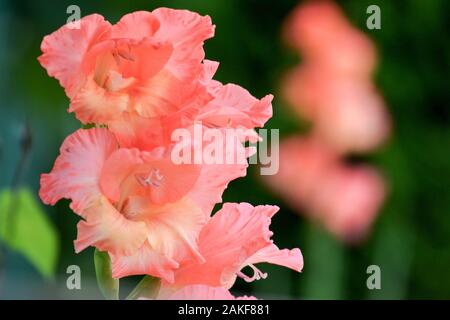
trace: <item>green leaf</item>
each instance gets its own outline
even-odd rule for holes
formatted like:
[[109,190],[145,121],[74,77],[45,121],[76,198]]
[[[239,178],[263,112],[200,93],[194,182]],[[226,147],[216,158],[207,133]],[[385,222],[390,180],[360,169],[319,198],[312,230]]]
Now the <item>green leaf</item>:
[[26,189],[20,189],[14,192],[10,190],[2,190],[0,193],[0,238],[8,247],[19,252],[24,255],[33,266],[45,277],[50,277],[54,275],[59,249],[59,241],[56,230],[47,216],[30,191]]
[[94,256],[94,260],[97,282],[101,292],[105,298],[109,300],[119,300],[119,280],[112,277],[111,261],[108,253],[95,249]]
[[135,300],[139,298],[145,298],[152,299],[156,298],[160,288],[160,280],[157,278],[151,276],[145,275],[142,279],[129,295],[125,298],[128,300]]

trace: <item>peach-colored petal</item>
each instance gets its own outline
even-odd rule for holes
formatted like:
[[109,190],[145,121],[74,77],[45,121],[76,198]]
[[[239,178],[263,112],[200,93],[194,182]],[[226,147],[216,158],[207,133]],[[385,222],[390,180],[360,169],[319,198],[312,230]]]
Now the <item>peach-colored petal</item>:
[[126,149],[122,148],[113,152],[105,162],[102,171],[99,183],[100,183],[101,189],[104,195],[108,197],[111,201],[116,202],[120,200],[121,194],[121,185],[127,177],[135,171],[138,166],[144,163],[144,162],[140,156],[141,154],[138,149]]
[[168,282],[173,282],[174,276],[174,270],[179,266],[177,262],[159,253],[150,247],[151,246],[146,241],[143,246],[134,254],[129,256],[119,255],[111,255],[112,269],[112,274],[114,278],[119,278],[131,275],[139,275],[146,274],[161,278]]
[[91,46],[99,42],[108,38],[111,25],[100,15],[94,14],[82,18],[80,21],[80,28],[74,28],[69,24],[62,27],[60,29],[45,37],[41,45],[41,49],[43,53],[39,58],[39,62],[47,71],[49,75],[58,79],[61,85],[65,90],[69,98],[72,98],[82,83],[84,76],[82,70],[82,65],[84,56]]
[[205,59],[203,61],[203,65],[201,78],[207,85],[211,81],[219,66],[219,62]]
[[115,139],[113,135],[105,129],[99,128],[84,130],[80,129],[66,139],[60,149],[60,154],[56,160],[52,171],[48,174],[43,174],[41,177],[40,197],[44,203],[54,205],[60,198],[67,198],[72,200],[71,206],[74,211],[83,215],[83,210],[91,206],[93,202],[97,201],[101,193],[99,186],[99,181],[102,168],[104,163],[111,153],[118,147]]
[[169,152],[163,148],[154,149],[152,152],[146,152],[135,149],[124,149],[123,148],[114,152],[107,160],[104,165],[100,181],[102,190],[108,198],[115,202],[124,200],[129,195],[140,196],[144,197],[153,204],[161,204],[178,201],[190,191],[198,178],[200,169],[200,165],[190,164],[176,164],[171,160]]
[[119,254],[113,254],[113,271],[115,277],[122,277],[137,274],[150,274],[154,276],[162,277],[166,282],[173,282],[173,269],[178,268],[178,261],[185,259],[192,259],[201,263],[203,259],[198,250],[198,236],[202,228],[206,222],[206,218],[200,209],[188,199],[182,199],[176,203],[156,206],[150,204],[143,198],[135,197],[131,197],[123,213],[130,221],[134,221],[146,224],[146,240],[144,246],[137,251],[130,255],[126,256]]
[[164,68],[171,56],[173,51],[173,46],[168,42],[159,42],[146,38],[136,43],[129,41],[121,41],[116,47],[116,48],[120,63],[119,68],[123,77],[128,78],[132,77],[140,80],[144,82],[153,77],[157,74]]
[[[230,289],[238,275],[249,281],[267,276],[252,265],[252,262],[272,262],[299,270],[303,267],[303,261],[298,251],[294,250],[288,254],[284,251],[275,251],[271,239],[272,233],[269,229],[271,218],[279,208],[275,206],[260,206],[254,207],[246,203],[236,204],[226,203],[221,210],[216,213],[202,230],[199,240],[199,249],[206,261],[200,264],[192,260],[185,261],[175,273],[174,287],[180,287],[191,284],[204,284],[212,286],[222,286]],[[248,265],[254,269],[255,275],[250,278],[241,273],[241,269]],[[295,261],[288,256],[299,260]]]
[[190,285],[192,286],[187,286],[177,291],[170,296],[167,300],[237,300],[235,299],[244,300],[256,300],[256,297],[249,297],[245,296],[241,297],[236,297],[231,294],[228,290],[222,287],[214,287],[203,285]]
[[169,41],[174,47],[174,51],[172,56],[167,65],[168,70],[179,79],[183,79],[186,81],[192,80],[201,69],[200,62],[204,59],[203,42],[214,35],[214,27],[209,16],[201,16],[197,13],[186,10],[178,10],[166,8],[158,8],[151,13],[158,19],[160,26],[153,37],[157,40],[164,41]]
[[280,250],[274,243],[260,250],[248,259],[245,263],[247,265],[251,264],[255,264],[264,262],[278,265],[287,267],[296,271],[301,272],[303,268],[303,257],[301,251],[297,247],[291,250],[285,249]]
[[141,86],[134,94],[135,102],[134,110],[142,117],[153,117],[166,116],[176,112],[195,92],[195,85],[191,82],[186,82],[178,79],[170,72],[166,68],[156,75],[146,81],[145,85]]
[[274,96],[268,95],[260,100],[253,97],[248,91],[241,87],[233,84],[228,84],[217,88],[215,98],[200,110],[200,114],[197,116],[197,120],[201,120],[207,125],[222,127],[230,126],[234,128],[241,126],[248,128],[263,127],[265,123],[272,115],[272,107],[271,102]]
[[111,204],[106,198],[100,196],[97,203],[86,209],[85,213],[86,219],[79,222],[77,226],[78,232],[77,238],[74,242],[76,252],[78,253],[89,246],[94,246],[103,251],[107,251],[114,254],[125,255],[130,255],[135,253],[142,245],[146,239],[148,232],[145,223],[128,220],[119,212]]
[[151,150],[156,147],[166,145],[170,142],[170,134],[166,133],[161,118],[148,118],[142,117],[135,113],[124,113],[121,118],[109,122],[108,127],[114,134],[122,147],[127,148],[138,148],[141,150]]
[[137,11],[132,13],[124,15],[117,24],[112,27],[111,36],[113,38],[126,38],[138,40],[142,40],[144,38],[153,36],[160,26],[160,23],[156,16],[150,12],[144,11]]
[[174,203],[170,203],[160,206],[152,206],[148,207],[148,211],[142,213],[142,217],[136,217],[133,219],[142,219],[146,222],[148,230],[148,242],[153,249],[167,257],[179,261],[187,257],[192,257],[198,261],[204,261],[198,249],[198,238],[199,234],[207,220],[201,209],[193,202],[186,197]]
[[[214,129],[208,128],[208,130],[216,130],[225,136],[222,146],[218,147],[223,149],[223,159],[222,163],[206,164],[202,165],[199,176],[194,186],[187,196],[201,207],[206,216],[210,216],[215,204],[222,202],[222,195],[230,182],[238,178],[246,175],[248,164],[247,162],[248,152],[239,139],[239,137],[233,134],[226,134],[224,130],[220,129]],[[204,142],[203,150],[207,149],[208,143]],[[234,145],[234,148],[227,148],[227,146]],[[211,140],[210,144],[218,143]],[[231,163],[226,160],[231,159]]]
[[170,159],[170,154],[166,154],[164,158],[160,159],[156,159],[149,153],[144,152],[142,156],[145,164],[138,169],[135,174],[138,177],[144,178],[148,177],[149,172],[155,176],[155,178],[160,178],[158,186],[155,188],[150,188],[145,194],[154,204],[161,204],[178,201],[193,189],[199,176],[201,169],[200,165],[190,164],[176,164]]
[[85,83],[78,91],[72,100],[69,108],[69,112],[74,112],[79,120],[83,123],[106,123],[119,117],[121,113],[128,109],[129,98],[128,94],[121,92],[111,92],[100,86],[96,83],[92,75],[87,78]]

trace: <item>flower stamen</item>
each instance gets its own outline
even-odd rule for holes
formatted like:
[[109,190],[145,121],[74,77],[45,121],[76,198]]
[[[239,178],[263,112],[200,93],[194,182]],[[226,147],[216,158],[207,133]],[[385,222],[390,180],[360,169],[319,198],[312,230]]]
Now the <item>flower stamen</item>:
[[250,276],[252,277],[246,275],[241,271],[237,272],[237,275],[245,281],[247,282],[251,282],[255,280],[266,279],[268,274],[263,272],[257,268],[252,264],[247,265],[254,271],[253,276]]

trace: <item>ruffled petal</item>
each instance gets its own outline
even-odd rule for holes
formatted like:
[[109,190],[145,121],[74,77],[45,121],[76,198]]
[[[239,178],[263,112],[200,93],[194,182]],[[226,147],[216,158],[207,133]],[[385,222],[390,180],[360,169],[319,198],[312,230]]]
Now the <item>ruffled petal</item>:
[[140,151],[137,149],[122,149],[115,150],[106,161],[103,167],[100,180],[101,191],[113,202],[120,201],[121,191],[120,187],[123,182],[137,167],[143,163],[143,161],[140,156]]
[[144,81],[154,76],[163,69],[170,58],[173,51],[172,45],[168,42],[159,42],[148,39],[143,39],[138,43],[130,46],[129,41],[123,41],[122,49],[119,44],[119,53],[126,58],[120,60],[120,66],[121,74],[126,78],[135,78]]
[[129,256],[119,255],[111,255],[112,267],[112,276],[115,278],[119,278],[132,275],[150,275],[161,278],[168,282],[173,282],[174,274],[174,270],[179,266],[177,262],[159,253],[151,248],[147,242],[134,254]]
[[206,218],[200,208],[194,203],[188,199],[184,198],[177,202],[166,204],[162,206],[149,207],[147,213],[142,213],[142,216],[136,218],[146,222],[148,230],[148,241],[151,247],[161,254],[176,261],[181,261],[182,259],[190,257],[201,262],[203,259],[198,250],[198,238],[199,234],[206,222]]
[[248,259],[244,264],[248,265],[266,262],[267,263],[274,264],[292,269],[298,272],[301,272],[303,268],[303,257],[300,249],[296,248],[291,250],[285,249],[280,250],[276,245],[272,244],[265,247],[257,252]]
[[[193,108],[197,109],[203,104],[210,99],[210,95],[206,92],[207,88],[197,81],[185,80],[181,80],[165,68],[153,77],[149,78],[145,83],[138,87],[133,91],[134,101],[134,109],[140,116],[150,118],[150,117],[175,116],[178,111],[188,108],[188,110]],[[184,114],[183,112],[180,116]]]
[[145,118],[140,116],[135,113],[124,113],[122,117],[118,119],[109,122],[108,127],[114,134],[122,147],[127,148],[137,148],[141,150],[151,150],[158,146],[167,145],[170,141],[170,135],[165,134],[165,129],[160,118]]
[[49,75],[58,79],[61,85],[65,90],[69,98],[72,98],[75,94],[83,80],[82,66],[84,57],[89,48],[99,42],[108,38],[111,26],[101,15],[93,14],[85,17],[80,20],[80,28],[74,28],[67,24],[51,34],[44,37],[41,47],[42,54],[38,59],[41,64],[47,71]]
[[170,154],[166,154],[163,158],[157,157],[156,159],[151,153],[143,152],[142,157],[145,163],[136,173],[137,176],[143,178],[149,178],[153,177],[159,180],[157,186],[153,188],[146,188],[145,194],[152,203],[157,204],[172,203],[178,201],[188,193],[193,187],[196,182],[200,172],[200,165],[190,164],[175,164],[170,158]]
[[125,38],[123,39],[129,38],[139,40],[143,38],[153,36],[160,26],[159,22],[155,15],[150,12],[144,11],[137,11],[132,13],[124,15],[117,24],[112,27],[111,36],[113,38]]
[[174,48],[173,54],[167,65],[168,70],[180,79],[191,80],[201,71],[201,62],[204,57],[203,44],[206,39],[213,37],[214,33],[214,27],[209,16],[201,16],[197,13],[186,10],[180,10],[165,8],[158,8],[151,13],[159,20],[160,26],[156,32],[154,38],[161,41],[168,41],[173,44]]
[[199,243],[200,252],[205,259],[205,263],[201,264],[192,260],[182,263],[175,276],[175,286],[182,286],[192,284],[206,284],[212,286],[222,286],[229,289],[233,284],[236,278],[236,274],[243,267],[243,263],[261,249],[271,244],[270,238],[272,234],[269,230],[270,218],[279,208],[275,206],[262,206],[254,207],[246,203],[237,204],[225,203],[222,209],[217,212],[209,221],[200,234]]
[[219,127],[223,127],[227,126],[235,128],[242,126],[251,129],[257,127],[263,127],[266,121],[272,117],[272,107],[271,102],[274,96],[268,95],[259,100],[255,98],[245,89],[239,86],[232,84],[227,84],[216,89],[215,98],[202,109],[196,119],[203,121],[205,125],[211,125]]
[[113,92],[109,91],[97,84],[92,75],[91,74],[72,100],[69,108],[69,112],[74,112],[79,120],[83,123],[106,123],[120,117],[121,113],[127,110],[129,101],[129,95],[123,91]]
[[88,208],[85,213],[86,220],[80,221],[77,226],[78,232],[77,238],[74,242],[76,252],[78,253],[89,246],[94,246],[100,250],[109,252],[113,254],[122,255],[132,255],[141,247],[146,239],[148,232],[145,223],[126,219],[121,213],[117,211],[105,197],[101,197],[94,205]]
[[118,148],[117,143],[113,135],[105,129],[101,128],[92,128],[94,129],[84,130],[80,129],[68,137],[63,143],[60,149],[60,154],[56,160],[52,171],[48,174],[41,174],[41,180],[40,197],[44,203],[53,205],[62,198],[72,199],[71,207],[76,213],[83,214],[84,209],[92,205],[95,200],[96,202],[101,194],[99,186],[99,182],[101,171],[105,161],[114,150]]
[[[223,155],[221,163],[203,164],[198,178],[194,186],[187,196],[200,206],[205,214],[209,217],[215,204],[222,202],[222,196],[229,183],[233,180],[246,175],[248,164],[246,159],[249,156],[248,151],[242,144],[238,136],[230,133],[226,134],[224,129],[218,129],[206,128],[206,130],[215,131],[225,138],[222,145],[217,141],[212,140],[210,143],[205,142],[203,146],[204,155],[209,144],[215,146],[223,150]],[[232,148],[226,146],[228,146],[235,146]]]

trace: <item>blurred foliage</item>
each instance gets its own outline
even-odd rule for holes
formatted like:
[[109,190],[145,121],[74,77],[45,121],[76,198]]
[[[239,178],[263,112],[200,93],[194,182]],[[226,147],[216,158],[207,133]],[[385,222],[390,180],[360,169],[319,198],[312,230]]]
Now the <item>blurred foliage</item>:
[[[394,135],[380,151],[368,156],[368,161],[381,168],[389,182],[390,195],[370,237],[360,246],[348,248],[337,242],[319,228],[293,212],[258,181],[259,170],[253,166],[246,177],[231,183],[224,197],[224,201],[246,201],[255,204],[275,204],[281,207],[272,224],[275,241],[282,247],[300,246],[305,256],[305,270],[301,275],[275,266],[261,266],[269,275],[268,279],[250,284],[238,280],[236,290],[267,298],[450,298],[450,277],[446,274],[450,268],[450,165],[449,158],[450,136],[450,102],[448,74],[450,65],[450,2],[446,0],[415,1],[367,0],[339,1],[351,21],[375,41],[379,52],[379,65],[375,80],[385,99],[394,120]],[[98,12],[114,23],[125,13],[137,10],[151,10],[160,6],[189,9],[210,15],[216,25],[216,36],[205,44],[207,58],[221,62],[216,78],[221,81],[238,83],[258,97],[270,92],[275,94],[273,119],[268,123],[267,128],[279,128],[283,137],[308,127],[298,121],[279,94],[280,79],[285,71],[299,63],[300,59],[281,42],[280,33],[283,20],[299,2],[295,0],[206,0],[68,1],[23,1],[0,1],[0,169],[0,187],[8,187],[16,164],[20,158],[20,129],[28,119],[31,124],[33,146],[22,184],[37,192],[40,173],[50,171],[63,138],[80,126],[73,116],[66,113],[68,101],[56,80],[49,78],[36,61],[43,36],[59,28],[67,20],[66,7],[71,4],[79,5],[83,15]],[[67,201],[61,201],[54,207],[47,207],[46,212],[60,233],[62,250],[58,265],[59,283],[64,287],[67,265],[78,264],[83,271],[83,285],[95,276],[92,262],[93,248],[76,255],[73,249],[78,217],[70,212]],[[15,279],[26,277],[36,282],[39,288],[49,288],[20,257],[9,251],[4,258],[5,264],[2,272],[6,274],[0,288],[0,297],[54,297],[60,294],[70,298],[99,297],[97,292],[57,290],[39,291],[39,296],[33,296],[27,288],[18,286]],[[377,292],[366,289],[366,269],[369,264],[379,264],[382,275],[382,290]],[[367,30],[365,24],[367,16],[366,9],[372,3],[381,7],[382,30]],[[136,282],[135,277],[120,282]]]
[[34,195],[27,189],[22,189],[18,191],[4,190],[0,192],[0,240],[10,248],[19,252],[25,256],[36,268],[44,277],[50,277],[54,275],[58,254],[59,244],[56,230],[37,202]]

